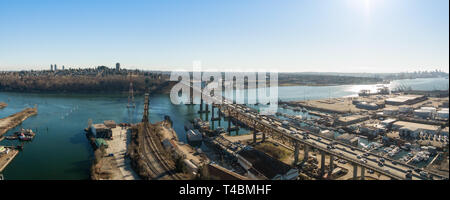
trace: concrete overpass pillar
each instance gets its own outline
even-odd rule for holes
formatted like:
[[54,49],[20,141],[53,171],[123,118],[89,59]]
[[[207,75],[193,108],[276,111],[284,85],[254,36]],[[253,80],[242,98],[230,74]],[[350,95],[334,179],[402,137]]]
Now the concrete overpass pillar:
[[325,152],[322,151],[321,154],[321,176],[323,176],[325,171]]
[[304,161],[305,162],[308,160],[309,156],[309,146],[305,145],[304,146],[304,159],[303,157]]
[[[214,104],[212,104],[211,109],[212,115],[211,119],[214,119]],[[213,121],[213,123],[214,123],[214,122]]]
[[365,167],[363,166],[361,166],[361,180],[365,180]]
[[253,127],[254,125],[253,130],[253,143],[256,143],[257,137],[256,133],[257,135],[256,126],[256,122],[255,120]]
[[227,120],[228,120],[228,130],[230,136],[231,134],[231,119],[229,116]]
[[218,125],[221,126],[221,111],[220,106],[218,110],[218,114],[219,120],[218,121]]
[[194,102],[193,98],[194,100],[193,96],[194,98],[194,93],[193,84],[191,80],[190,85],[190,89],[189,87],[190,91],[190,104],[192,105],[194,104],[193,100]]
[[357,180],[357,174],[358,168],[356,164],[353,164],[353,180]]
[[333,170],[334,170],[334,156],[332,155],[330,155],[330,169],[328,173],[329,177],[331,175]]
[[295,146],[294,157],[294,165],[297,165],[299,156],[299,146],[300,146],[298,142],[295,142]]
[[200,106],[200,112],[204,111],[203,110],[203,99],[201,97]]

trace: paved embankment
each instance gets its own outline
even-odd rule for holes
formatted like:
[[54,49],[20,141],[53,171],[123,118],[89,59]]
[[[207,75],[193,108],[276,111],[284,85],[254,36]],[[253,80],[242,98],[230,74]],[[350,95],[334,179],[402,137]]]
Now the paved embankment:
[[24,121],[29,117],[37,114],[37,108],[27,108],[22,111],[9,116],[5,118],[0,119],[0,136],[4,135],[6,132],[15,127]]
[[15,157],[18,153],[18,150],[14,149],[8,149],[8,153],[4,153],[0,154],[0,172],[2,172]]

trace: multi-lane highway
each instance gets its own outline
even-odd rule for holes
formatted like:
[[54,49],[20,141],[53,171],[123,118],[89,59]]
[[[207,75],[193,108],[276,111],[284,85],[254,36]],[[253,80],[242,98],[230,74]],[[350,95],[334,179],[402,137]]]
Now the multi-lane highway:
[[289,124],[282,124],[282,120],[276,117],[262,116],[248,108],[247,106],[243,105],[229,104],[229,101],[225,101],[225,105],[231,108],[239,111],[241,115],[260,120],[263,124],[274,127],[275,131],[279,131],[282,134],[290,135],[292,136],[302,143],[307,144],[317,149],[322,149],[327,153],[349,161],[373,170],[392,178],[397,179],[407,179],[407,174],[411,175],[410,179],[419,180],[429,179],[430,175],[435,179],[443,179],[449,177],[442,177],[441,175],[417,169],[416,167],[374,154],[338,141],[327,138],[323,138],[318,135],[295,125]]
[[[287,124],[283,124],[281,119],[271,116],[267,116],[261,115],[252,109],[244,105],[238,104],[233,104],[231,101],[220,96],[210,97],[204,95],[203,98],[212,102],[222,102],[216,106],[224,110],[232,109],[234,113],[238,113],[239,117],[243,117],[251,121],[257,121],[257,123],[271,130],[271,134],[280,134],[284,137],[295,142],[312,147],[328,154],[348,161],[354,164],[374,171],[391,178],[403,180],[407,179],[418,180],[426,180],[431,178],[436,179],[448,179],[448,176],[445,177],[436,173],[419,169],[411,165],[396,161],[386,157],[380,156],[335,140],[327,138],[323,138],[316,134],[295,125],[291,123]],[[252,126],[252,124],[247,124],[248,126]]]

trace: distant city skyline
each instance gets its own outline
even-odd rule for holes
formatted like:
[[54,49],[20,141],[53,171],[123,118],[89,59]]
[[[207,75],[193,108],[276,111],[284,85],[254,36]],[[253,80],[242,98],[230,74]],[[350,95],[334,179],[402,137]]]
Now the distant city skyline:
[[67,68],[86,68],[104,65],[113,68],[120,62],[120,68],[169,71],[171,70],[192,69],[192,61],[201,60],[204,70],[232,70],[236,71],[257,70],[277,70],[281,72],[310,72],[377,73],[425,71],[439,70],[449,72],[449,0],[426,0],[325,0],[321,1],[301,0],[283,0],[279,1],[259,0],[240,1],[234,0],[219,2],[195,0],[189,1],[172,0],[164,1],[118,1],[94,0],[67,1],[45,0],[40,1],[18,0],[16,1],[0,1],[0,70],[47,70],[54,64]]

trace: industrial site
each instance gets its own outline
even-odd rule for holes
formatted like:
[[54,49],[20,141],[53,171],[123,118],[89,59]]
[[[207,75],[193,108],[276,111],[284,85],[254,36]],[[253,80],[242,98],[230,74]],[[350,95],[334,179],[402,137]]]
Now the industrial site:
[[[211,180],[447,180],[449,176],[448,101],[448,91],[416,92],[391,92],[388,88],[380,86],[377,92],[361,91],[357,96],[316,100],[279,102],[280,110],[274,115],[261,115],[256,105],[237,104],[221,95],[215,97],[221,104],[206,103],[209,97],[203,95],[197,111],[198,117],[184,125],[184,134],[175,133],[170,116],[165,116],[165,120],[155,123],[149,123],[151,98],[148,92],[144,97],[144,110],[141,122],[135,124],[117,123],[111,120],[98,124],[89,123],[86,134],[95,150],[95,159],[91,171],[91,177],[96,180],[115,179],[134,180],[138,179],[157,180],[190,180],[194,179]],[[135,109],[132,85],[127,109]],[[186,137],[187,142],[180,141],[178,134]],[[202,150],[201,145],[207,146],[207,151]],[[193,107],[188,104],[181,106]]]

